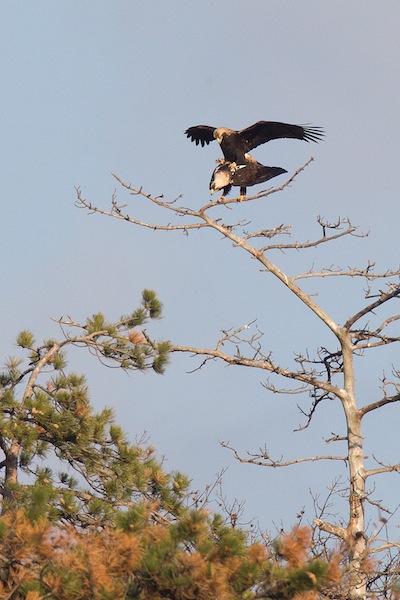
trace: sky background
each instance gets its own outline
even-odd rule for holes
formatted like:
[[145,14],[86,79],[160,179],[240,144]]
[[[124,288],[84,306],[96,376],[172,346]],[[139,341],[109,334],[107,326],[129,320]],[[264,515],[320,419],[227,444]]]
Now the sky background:
[[[120,190],[111,172],[152,194],[171,199],[182,194],[181,204],[195,209],[209,201],[209,179],[220,151],[216,143],[202,149],[187,141],[183,131],[197,123],[241,129],[261,119],[322,126],[327,135],[319,146],[294,140],[273,141],[252,151],[260,162],[294,171],[312,156],[315,160],[286,191],[263,200],[219,209],[225,219],[250,221],[254,230],[292,224],[293,241],[319,237],[318,214],[333,222],[341,214],[370,235],[365,238],[350,238],[303,253],[270,255],[289,275],[324,266],[364,266],[372,259],[378,271],[399,267],[399,186],[400,10],[398,2],[304,0],[300,2],[267,0],[103,1],[89,2],[38,0],[33,3],[3,0],[0,7],[1,138],[3,147],[1,164],[2,228],[1,355],[15,355],[14,337],[20,329],[30,328],[38,339],[61,335],[51,318],[69,315],[78,321],[100,310],[110,321],[137,308],[143,288],[155,289],[164,304],[164,319],[147,326],[149,335],[179,344],[214,347],[222,329],[243,325],[257,318],[264,335],[263,348],[285,366],[293,363],[293,352],[313,352],[320,346],[334,347],[332,336],[281,284],[265,273],[250,258],[212,231],[157,233],[75,208],[75,185],[91,203],[108,209],[113,190],[132,216],[164,223],[171,219]],[[323,437],[344,433],[343,415],[335,402],[320,408],[309,430],[293,433],[303,421],[297,407],[298,397],[272,396],[261,385],[266,376],[253,369],[229,368],[215,362],[189,375],[200,360],[175,354],[164,376],[104,369],[83,353],[71,359],[71,368],[86,372],[94,407],[114,406],[117,419],[133,441],[145,433],[164,458],[167,470],[179,469],[191,476],[193,488],[202,490],[225,467],[224,492],[229,500],[245,501],[244,520],[256,519],[262,527],[290,526],[303,506],[310,521],[313,517],[310,490],[324,499],[334,478],[347,475],[341,463],[317,463],[274,470],[239,464],[218,442],[227,440],[242,453],[266,446],[274,457],[291,458],[344,451],[324,444]],[[318,292],[322,307],[341,323],[364,305],[363,282],[332,279],[305,285],[307,292]],[[399,406],[391,406],[365,419],[366,451],[383,461],[398,462]],[[357,388],[360,404],[380,399],[379,378],[398,363],[398,348],[390,347],[357,361]],[[398,504],[399,479],[394,476],[377,479],[374,497],[393,510]],[[379,517],[375,508],[368,513],[372,523]]]

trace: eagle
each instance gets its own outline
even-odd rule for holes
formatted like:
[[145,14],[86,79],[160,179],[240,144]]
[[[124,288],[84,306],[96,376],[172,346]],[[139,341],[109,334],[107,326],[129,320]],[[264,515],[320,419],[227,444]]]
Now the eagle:
[[218,159],[219,164],[215,169],[212,175],[209,187],[212,194],[219,190],[223,189],[223,196],[227,195],[230,191],[232,186],[240,186],[240,196],[246,195],[246,188],[257,184],[262,183],[288,171],[280,167],[273,167],[265,166],[255,160],[246,162],[246,164],[237,165],[236,163],[228,162],[222,159]]
[[258,121],[249,127],[238,131],[223,127],[216,128],[211,126],[204,125],[200,125],[188,128],[185,132],[186,136],[192,141],[203,146],[215,140],[220,144],[225,160],[238,165],[246,164],[249,151],[264,143],[275,139],[284,138],[293,138],[310,142],[319,142],[324,136],[323,128],[306,125],[296,125],[271,121]]

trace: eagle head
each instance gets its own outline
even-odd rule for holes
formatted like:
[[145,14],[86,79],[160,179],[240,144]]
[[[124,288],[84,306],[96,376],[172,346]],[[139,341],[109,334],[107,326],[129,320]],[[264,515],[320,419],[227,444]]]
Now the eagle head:
[[214,130],[213,135],[220,145],[225,135],[228,135],[233,132],[232,131],[231,129],[223,127],[219,127]]
[[230,163],[222,163],[216,167],[212,175],[210,183],[209,188],[212,194],[230,185],[232,174],[230,167]]

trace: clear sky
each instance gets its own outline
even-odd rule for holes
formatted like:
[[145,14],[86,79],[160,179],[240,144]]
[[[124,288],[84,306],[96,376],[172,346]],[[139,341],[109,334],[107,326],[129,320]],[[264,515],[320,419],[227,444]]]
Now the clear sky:
[[[107,209],[116,184],[111,172],[153,194],[173,198],[183,193],[182,204],[195,208],[207,202],[209,177],[220,153],[216,143],[202,149],[189,142],[182,131],[198,123],[241,129],[261,119],[322,126],[326,131],[325,141],[317,146],[293,140],[274,141],[252,152],[260,162],[294,171],[312,155],[316,159],[289,189],[266,200],[234,206],[236,219],[251,220],[256,229],[292,224],[294,240],[318,237],[317,214],[333,221],[341,214],[370,233],[367,238],[346,240],[305,254],[273,256],[290,275],[316,266],[362,266],[375,259],[378,271],[398,267],[400,217],[398,191],[400,67],[400,13],[398,0],[375,1],[265,0],[141,1],[5,0],[0,5],[1,140],[2,258],[2,319],[0,349],[3,357],[15,352],[13,339],[19,330],[30,327],[39,339],[60,334],[49,318],[70,315],[78,321],[100,310],[111,320],[137,307],[143,287],[155,289],[165,306],[163,321],[148,327],[150,335],[182,344],[214,346],[221,329],[242,325],[256,318],[265,334],[264,343],[284,365],[292,361],[293,351],[304,352],[333,341],[310,314],[251,260],[213,232],[157,233],[76,209],[74,186],[80,186],[85,198]],[[311,428],[301,434],[292,431],[302,422],[294,398],[270,396],[261,385],[264,376],[254,370],[228,368],[216,363],[188,375],[200,362],[187,356],[175,356],[164,377],[102,369],[88,357],[80,357],[71,365],[86,372],[95,407],[114,406],[118,420],[133,440],[144,432],[166,458],[166,469],[181,469],[193,478],[193,488],[203,488],[225,466],[224,490],[229,499],[246,500],[246,518],[256,517],[264,527],[294,524],[297,512],[306,506],[312,519],[309,489],[323,497],[335,477],[346,472],[337,464],[315,464],[275,471],[239,464],[218,442],[226,440],[244,453],[266,445],[274,456],[289,458],[328,452],[321,437],[344,432],[340,408],[331,403],[320,409]],[[383,461],[398,461],[399,406],[369,418],[367,449]],[[323,306],[339,322],[363,306],[362,283],[331,280],[314,285]],[[379,376],[397,362],[395,348],[360,362],[357,382],[362,402],[379,399]],[[399,491],[398,477],[378,481],[377,496],[394,509]],[[129,213],[163,221],[143,200],[126,196],[118,189],[121,203],[129,202]]]

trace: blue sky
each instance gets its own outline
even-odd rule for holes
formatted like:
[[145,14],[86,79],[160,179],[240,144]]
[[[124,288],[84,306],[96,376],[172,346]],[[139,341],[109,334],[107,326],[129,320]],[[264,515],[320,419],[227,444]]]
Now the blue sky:
[[[149,326],[149,334],[181,344],[214,346],[221,329],[242,325],[256,318],[265,334],[265,347],[286,365],[294,354],[333,342],[318,322],[283,289],[246,256],[211,232],[158,233],[87,213],[74,207],[76,185],[89,201],[107,208],[116,185],[111,172],[155,195],[163,193],[167,199],[183,194],[182,204],[195,208],[207,202],[209,178],[220,150],[213,144],[203,149],[189,143],[182,131],[199,123],[241,129],[260,119],[313,124],[326,129],[326,140],[317,146],[286,139],[257,148],[252,154],[264,164],[281,166],[292,172],[312,155],[316,159],[289,189],[266,200],[234,206],[237,219],[251,220],[255,228],[292,224],[294,239],[318,237],[317,214],[332,220],[344,215],[370,235],[364,239],[350,239],[301,255],[274,255],[279,265],[291,274],[316,266],[363,265],[375,259],[378,271],[399,267],[399,228],[398,189],[400,65],[398,2],[343,2],[251,0],[141,2],[116,0],[91,2],[40,0],[33,3],[5,1],[0,6],[2,182],[2,356],[14,354],[13,339],[19,330],[30,327],[39,339],[59,335],[50,318],[68,314],[79,320],[101,309],[111,320],[137,306],[142,288],[154,288],[165,305],[164,320]],[[217,472],[228,466],[223,485],[228,498],[246,500],[246,518],[256,517],[266,528],[278,523],[292,524],[303,505],[310,509],[309,488],[323,496],[334,478],[346,472],[337,464],[317,464],[274,471],[238,464],[218,442],[228,440],[242,452],[266,445],[275,456],[312,455],[327,451],[321,437],[344,430],[340,408],[330,403],[318,413],[311,429],[293,434],[302,419],[292,398],[271,396],[261,387],[262,374],[213,363],[193,374],[186,373],[199,363],[187,356],[175,356],[165,376],[123,373],[102,369],[86,356],[71,360],[74,368],[85,369],[95,406],[114,405],[118,419],[133,440],[145,432],[165,457],[167,469],[180,469],[192,476],[195,489],[213,481]],[[340,322],[363,305],[362,283],[331,280],[314,285],[324,308]],[[390,407],[366,421],[368,451],[388,460],[398,460],[396,432],[400,424],[398,407]],[[360,362],[357,382],[362,402],[379,398],[379,378],[397,359],[393,348]],[[142,199],[128,197],[118,188],[121,203],[129,201],[129,213],[163,221]],[[400,489],[396,477],[377,482],[377,490],[393,508]]]

